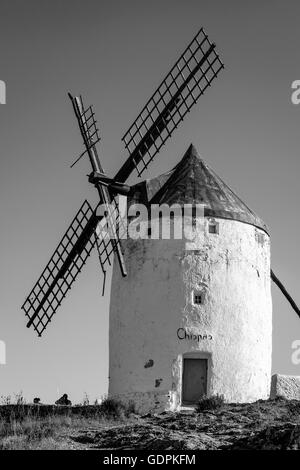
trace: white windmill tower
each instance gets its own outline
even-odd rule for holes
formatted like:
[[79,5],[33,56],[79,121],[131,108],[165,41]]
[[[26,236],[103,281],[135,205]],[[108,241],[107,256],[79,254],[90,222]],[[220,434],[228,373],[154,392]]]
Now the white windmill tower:
[[[149,207],[154,204],[170,207],[200,204],[204,205],[204,224],[199,227],[201,244],[195,249],[187,248],[186,240],[146,239],[123,241],[124,255],[128,276],[122,280],[119,269],[114,268],[111,292],[110,317],[110,393],[135,402],[141,410],[176,409],[182,405],[196,404],[201,395],[223,394],[226,400],[233,402],[245,402],[269,397],[271,378],[272,325],[272,307],[270,281],[270,241],[267,227],[200,158],[192,144],[182,159],[174,169],[165,174],[134,186],[128,203],[140,203]],[[181,210],[176,216],[182,217]]]
[[[103,172],[96,146],[100,139],[92,106],[84,107],[82,98],[70,96],[85,148],[75,163],[84,156],[88,156],[92,167],[89,181],[96,187],[100,202],[94,210],[86,200],[82,205],[22,307],[28,320],[27,326],[32,327],[41,337],[96,245],[104,277],[114,252],[117,263],[113,272],[110,313],[110,364],[109,393],[125,399],[134,399],[139,409],[176,409],[183,404],[194,404],[202,394],[222,393],[227,400],[244,401],[267,397],[269,392],[271,363],[271,311],[270,278],[274,280],[299,315],[299,310],[280,282],[270,270],[269,234],[266,226],[199,157],[192,145],[180,163],[168,173],[131,187],[125,184],[134,169],[141,176],[184,117],[224,67],[212,43],[202,27],[157,89],[123,138],[129,156],[114,178],[110,178]],[[120,216],[117,195],[127,195],[130,208],[135,203],[143,203],[147,208],[154,204],[178,204],[181,212],[174,217],[174,222],[182,219],[181,207],[185,204],[201,204],[204,208],[204,226],[196,234],[200,242],[197,250],[187,249],[184,240],[145,239],[141,240],[121,239],[126,232]]]

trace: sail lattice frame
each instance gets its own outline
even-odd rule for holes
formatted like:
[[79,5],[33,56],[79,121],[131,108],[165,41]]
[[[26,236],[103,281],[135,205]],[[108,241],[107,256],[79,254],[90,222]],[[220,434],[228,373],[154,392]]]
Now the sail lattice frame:
[[51,320],[53,316],[65,297],[79,273],[80,273],[97,241],[95,237],[91,237],[95,232],[99,220],[96,212],[91,207],[88,201],[84,201],[69,227],[60,242],[47,265],[25,301],[22,307],[28,320],[27,326],[32,326],[40,337]]
[[139,176],[141,175],[175,129],[199,98],[211,84],[218,74],[225,67],[215,49],[215,45],[210,42],[202,27],[195,37],[188,46],[152,96],[148,101],[136,119],[122,139],[133,161]]

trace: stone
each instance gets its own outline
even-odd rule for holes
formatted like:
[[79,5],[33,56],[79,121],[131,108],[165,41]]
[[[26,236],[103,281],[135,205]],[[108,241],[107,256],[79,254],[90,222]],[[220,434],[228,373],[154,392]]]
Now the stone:
[[58,399],[55,403],[57,405],[66,405],[71,406],[72,404],[72,402],[68,399],[68,395],[66,394],[63,395],[63,396]]
[[293,376],[287,375],[275,374],[272,376],[271,387],[271,396],[270,394],[271,399],[275,399],[277,397],[283,397],[289,400],[300,400],[300,376]]

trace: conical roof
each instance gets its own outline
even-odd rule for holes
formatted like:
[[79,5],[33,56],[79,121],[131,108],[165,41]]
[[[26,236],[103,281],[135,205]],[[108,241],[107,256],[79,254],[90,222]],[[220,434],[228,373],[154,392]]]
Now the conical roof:
[[170,171],[150,180],[146,180],[132,187],[131,196],[129,204],[136,203],[142,203],[148,206],[151,204],[202,204],[205,206],[204,213],[206,217],[215,217],[235,220],[253,225],[269,233],[268,227],[224,182],[203,160],[199,155],[193,144],[191,144],[180,162]]

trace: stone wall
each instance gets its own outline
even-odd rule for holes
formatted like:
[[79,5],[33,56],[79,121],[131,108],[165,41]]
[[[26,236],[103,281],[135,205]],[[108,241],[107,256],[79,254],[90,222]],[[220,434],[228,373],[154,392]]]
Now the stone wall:
[[291,399],[300,400],[300,376],[292,376],[288,375],[274,374],[272,377],[271,389],[271,393],[270,397],[273,399],[277,397],[283,397],[287,399]]

